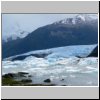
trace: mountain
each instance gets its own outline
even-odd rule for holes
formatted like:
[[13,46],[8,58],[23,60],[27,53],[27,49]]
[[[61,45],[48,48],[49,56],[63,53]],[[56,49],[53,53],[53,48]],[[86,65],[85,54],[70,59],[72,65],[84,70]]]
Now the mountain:
[[76,45],[86,45],[97,44],[98,42],[98,22],[97,18],[95,18],[89,15],[81,15],[81,14],[71,18],[67,18],[63,20],[58,21],[53,23],[39,28],[29,34],[24,38],[16,40],[10,41],[4,44],[2,44],[2,58],[4,58],[20,54],[34,50],[39,50],[51,48],[63,46]]

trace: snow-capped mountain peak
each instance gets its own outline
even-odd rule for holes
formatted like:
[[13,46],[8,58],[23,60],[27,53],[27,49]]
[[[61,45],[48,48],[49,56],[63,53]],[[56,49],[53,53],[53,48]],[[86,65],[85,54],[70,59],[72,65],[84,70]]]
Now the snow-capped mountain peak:
[[79,19],[80,19],[84,21],[85,21],[86,17],[85,19],[86,16],[80,14],[78,15],[74,18]]
[[91,15],[87,14],[89,15],[85,14],[79,14],[71,18],[66,18],[62,20],[56,22],[53,24],[75,24],[85,22],[91,21],[97,19],[97,16],[95,15]]
[[[78,20],[85,21],[89,21],[97,19],[97,16],[95,15],[90,15],[84,14],[80,14],[76,16],[75,15],[75,19]],[[73,20],[74,20],[74,19],[73,19]]]
[[7,33],[5,34],[9,34],[5,36],[4,34],[2,37],[2,41],[3,39],[4,43],[10,41],[18,39],[21,39],[25,37],[29,34],[29,32],[23,29],[22,28],[19,23],[15,23],[15,25],[14,26],[9,28],[7,26],[8,31],[4,31]]

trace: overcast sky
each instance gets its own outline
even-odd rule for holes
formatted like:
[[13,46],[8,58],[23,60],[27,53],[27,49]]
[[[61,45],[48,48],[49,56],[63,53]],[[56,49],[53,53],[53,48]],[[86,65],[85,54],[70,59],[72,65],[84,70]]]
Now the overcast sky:
[[38,28],[38,27],[53,23],[53,22],[58,21],[62,19],[75,16],[77,14],[2,14],[2,36],[5,37],[9,36],[13,34],[17,34],[16,30],[17,31],[20,29],[24,31],[31,32]]

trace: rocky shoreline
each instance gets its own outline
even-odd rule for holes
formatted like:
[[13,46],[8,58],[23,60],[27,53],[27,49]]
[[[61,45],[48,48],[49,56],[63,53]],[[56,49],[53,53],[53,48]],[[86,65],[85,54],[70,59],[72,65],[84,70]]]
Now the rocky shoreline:
[[9,73],[2,75],[2,86],[55,86],[55,84],[52,84],[50,79],[46,79],[42,81],[45,83],[50,83],[48,84],[33,84],[31,77],[33,76],[26,72],[19,72],[17,73]]

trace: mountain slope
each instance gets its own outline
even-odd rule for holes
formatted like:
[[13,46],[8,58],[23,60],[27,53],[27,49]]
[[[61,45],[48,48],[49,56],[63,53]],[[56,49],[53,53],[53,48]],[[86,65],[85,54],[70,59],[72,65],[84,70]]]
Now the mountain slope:
[[56,22],[49,25],[44,26],[37,29],[25,37],[26,38],[11,41],[2,45],[2,57],[5,58],[11,56],[20,54],[34,50],[39,50],[51,48],[56,47],[72,45],[84,45],[97,44],[98,42],[98,20],[96,19],[94,19],[88,16],[82,16],[83,17],[77,16],[74,18],[68,18],[65,20]]

